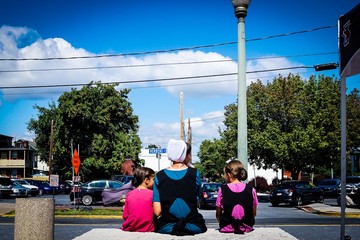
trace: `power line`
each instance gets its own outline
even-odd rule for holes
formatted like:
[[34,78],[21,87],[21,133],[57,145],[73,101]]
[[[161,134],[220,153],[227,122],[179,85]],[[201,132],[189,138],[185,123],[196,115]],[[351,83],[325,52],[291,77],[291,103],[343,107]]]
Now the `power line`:
[[[173,87],[180,86],[192,85],[207,84],[217,84],[220,82],[230,82],[239,81],[237,80],[239,79],[235,78],[234,79],[230,79],[226,80],[222,79],[223,80],[204,81],[198,82],[185,83],[173,84],[162,85],[150,86],[141,86],[131,87],[132,90],[140,89],[157,88]],[[270,78],[275,77],[279,74],[273,74],[269,75],[262,75],[261,77],[257,76],[255,77],[248,77],[246,78],[247,80],[263,78]],[[32,95],[35,93],[33,92],[16,92],[14,93],[5,93],[2,95],[19,95],[19,94],[23,95],[27,94],[28,95]],[[37,93],[35,94],[41,94],[46,95],[51,94],[62,93],[65,91],[45,91],[47,92]],[[297,71],[299,72],[294,72],[294,74],[306,73],[304,72],[306,71]]]
[[[191,50],[203,48],[209,48],[223,46],[228,45],[237,44],[237,40],[232,42],[219,43],[215,44],[201,45],[190,47],[177,48],[165,50],[158,50],[150,51],[138,52],[119,54],[106,54],[98,55],[82,56],[60,57],[38,58],[0,58],[0,61],[41,61],[62,60],[85,59],[101,58],[114,57],[129,56],[142,55],[159,53],[163,53],[181,51]],[[248,42],[264,40],[276,38],[289,36],[293,35],[307,33],[327,29],[337,27],[337,25],[333,25],[329,26],[319,27],[316,28],[287,33],[264,37],[255,38],[246,40]]]
[[[236,73],[213,74],[209,75],[191,76],[182,77],[168,78],[153,79],[137,80],[132,80],[111,82],[103,83],[99,82],[91,84],[92,85],[101,84],[107,85],[108,84],[120,84],[133,83],[154,82],[169,81],[180,80],[189,79],[200,78],[219,77],[232,75],[236,75],[238,73],[234,72]],[[91,83],[75,83],[73,84],[66,84],[44,85],[39,85],[17,86],[0,86],[0,89],[13,89],[34,88],[49,88],[64,87],[81,86],[85,86],[90,84]],[[294,67],[279,68],[273,69],[259,70],[246,72],[249,74],[254,73],[277,71],[305,68],[314,68],[312,67],[300,66],[296,66]]]
[[[179,62],[166,63],[148,64],[123,65],[107,66],[86,67],[68,68],[56,68],[34,69],[28,69],[6,70],[0,70],[0,73],[8,73],[29,72],[34,72],[57,71],[72,71],[77,70],[112,69],[122,68],[145,67],[162,66],[177,65],[181,65],[202,64],[211,63],[228,62],[237,61],[237,59],[231,60],[233,59],[224,59],[220,60],[202,61]],[[270,56],[264,57],[252,58],[246,59],[249,60],[272,59],[285,58],[303,57],[324,55],[337,54],[337,52],[327,52],[325,53],[303,54],[283,56]]]

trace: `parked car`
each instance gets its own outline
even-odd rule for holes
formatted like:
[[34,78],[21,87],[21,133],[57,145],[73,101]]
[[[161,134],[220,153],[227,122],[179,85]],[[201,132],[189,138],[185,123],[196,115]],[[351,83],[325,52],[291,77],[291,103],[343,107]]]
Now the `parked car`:
[[30,184],[38,187],[39,191],[39,195],[48,194],[57,194],[59,192],[58,187],[49,186],[51,185],[46,181],[37,180],[27,179],[26,181],[30,183]]
[[70,195],[70,201],[74,201],[74,196],[75,194],[77,199],[78,197],[82,203],[87,206],[99,201],[102,201],[102,193],[104,189],[118,189],[124,185],[123,183],[118,181],[112,180],[95,180],[93,181],[87,182],[83,184],[80,186],[75,186],[73,187],[73,191]]
[[12,195],[11,193],[10,197],[26,197],[32,194],[29,194],[29,188],[23,186],[19,183],[17,182],[13,182],[13,184],[11,188],[12,190]]
[[69,194],[71,191],[72,187],[69,182],[60,182],[59,185],[59,189],[58,187],[59,193]]
[[115,204],[122,205],[123,201],[122,203],[121,200],[125,199],[128,192],[136,188],[131,184],[133,183],[129,182],[128,183],[117,189],[105,188],[102,193],[102,201],[103,205],[108,206],[106,205],[111,205]]
[[346,190],[347,194],[354,192],[355,192],[360,189],[360,176],[350,176],[346,177]]
[[12,183],[10,179],[11,178],[5,177],[0,177],[0,198],[9,198],[13,192],[12,187]]
[[28,189],[28,194],[32,196],[34,196],[39,195],[39,188],[37,186],[33,185],[32,185],[28,182],[26,180],[20,179],[11,179],[11,181],[16,182],[25,187]]
[[330,196],[334,197],[338,196],[341,182],[341,180],[336,178],[332,178],[334,179],[325,179],[320,182],[317,187],[321,189],[324,193],[324,196]]
[[[346,196],[350,198],[350,199],[346,201],[351,205],[350,203],[352,202],[355,206],[356,205],[360,206],[360,176],[349,176],[347,177],[346,178]],[[340,195],[341,191],[341,187],[339,190],[339,197],[337,198],[337,202],[339,206],[341,203],[341,197]]]
[[116,180],[124,183],[125,184],[129,182],[133,179],[133,176],[131,175],[112,175],[111,178],[111,180]]
[[201,189],[201,194],[198,205],[200,209],[202,209],[208,207],[215,207],[216,205],[216,200],[218,195],[218,191],[222,184],[223,183],[203,183]]
[[311,202],[313,201],[322,203],[324,200],[324,194],[322,190],[317,187],[313,186],[306,182],[298,181],[288,181],[280,184],[274,187],[270,194],[270,201],[273,207],[283,203],[290,204],[296,206],[302,205],[304,203]]

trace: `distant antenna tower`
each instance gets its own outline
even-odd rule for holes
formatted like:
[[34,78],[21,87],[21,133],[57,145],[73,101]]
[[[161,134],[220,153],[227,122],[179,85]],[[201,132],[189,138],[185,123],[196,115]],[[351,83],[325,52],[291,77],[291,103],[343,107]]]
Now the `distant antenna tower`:
[[182,140],[186,139],[184,138],[185,132],[184,127],[183,112],[183,92],[180,92],[180,139]]

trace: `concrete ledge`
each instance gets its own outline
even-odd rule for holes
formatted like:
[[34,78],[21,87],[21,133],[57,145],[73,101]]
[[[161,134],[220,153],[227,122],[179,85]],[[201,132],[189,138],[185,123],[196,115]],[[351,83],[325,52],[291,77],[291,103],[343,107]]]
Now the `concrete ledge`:
[[134,232],[129,232],[123,231],[119,229],[110,229],[94,229],[84,234],[73,239],[74,240],[99,240],[97,239],[116,240],[122,239],[131,240],[141,239],[154,240],[176,240],[185,239],[208,240],[219,240],[223,239],[230,240],[240,239],[249,240],[296,240],[298,239],[284,231],[279,228],[256,228],[253,232],[242,235],[225,233],[221,233],[215,229],[210,229],[205,233],[199,234],[192,236],[176,236],[164,234],[155,233],[151,232],[144,233]]

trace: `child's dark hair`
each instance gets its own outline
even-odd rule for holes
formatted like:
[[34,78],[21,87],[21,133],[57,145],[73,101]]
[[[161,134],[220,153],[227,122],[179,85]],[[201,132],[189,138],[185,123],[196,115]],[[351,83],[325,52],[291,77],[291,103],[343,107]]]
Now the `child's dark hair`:
[[132,180],[132,185],[135,187],[137,187],[142,184],[142,182],[146,179],[151,177],[155,175],[155,171],[150,168],[146,167],[140,167],[134,170],[134,176]]
[[186,142],[187,149],[186,154],[186,155],[190,154],[191,150],[191,145],[190,144]]
[[236,178],[240,181],[246,180],[247,178],[247,172],[243,167],[242,163],[238,160],[232,160],[226,164],[224,168],[224,172],[230,174]]

